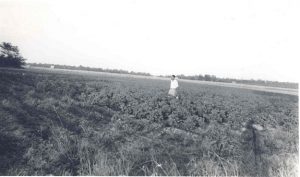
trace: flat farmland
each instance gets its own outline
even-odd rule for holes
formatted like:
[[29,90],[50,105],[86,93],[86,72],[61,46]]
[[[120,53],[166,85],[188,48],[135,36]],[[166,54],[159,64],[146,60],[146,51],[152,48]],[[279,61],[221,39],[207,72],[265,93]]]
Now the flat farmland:
[[180,80],[179,99],[168,97],[169,79],[163,78],[125,75],[93,72],[52,69],[30,68],[25,70],[0,69],[0,175],[157,175],[238,176],[297,176],[297,171],[299,143],[298,116],[298,90],[220,83]]
[[[268,92],[275,93],[279,93],[298,96],[298,89],[287,88],[273,87],[266,86],[252,85],[243,84],[231,83],[220,82],[204,81],[188,80],[184,79],[180,79],[180,82],[184,82],[191,83],[209,85],[217,86],[230,87],[237,88],[254,90]],[[133,78],[148,79],[161,80],[165,80],[169,81],[170,79],[168,78],[152,76],[144,76],[136,75],[122,74],[112,73],[102,72],[88,71],[76,70],[58,69],[54,69],[37,67],[33,67],[29,69],[29,70],[33,72],[45,72],[50,73],[71,74],[81,75],[92,76],[109,76]]]

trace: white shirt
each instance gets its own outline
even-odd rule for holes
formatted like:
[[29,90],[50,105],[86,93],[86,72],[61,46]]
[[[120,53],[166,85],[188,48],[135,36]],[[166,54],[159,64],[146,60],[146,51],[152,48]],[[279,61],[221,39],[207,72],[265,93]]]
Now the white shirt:
[[170,88],[172,89],[176,89],[178,86],[178,81],[174,79],[175,80],[171,80],[171,83]]

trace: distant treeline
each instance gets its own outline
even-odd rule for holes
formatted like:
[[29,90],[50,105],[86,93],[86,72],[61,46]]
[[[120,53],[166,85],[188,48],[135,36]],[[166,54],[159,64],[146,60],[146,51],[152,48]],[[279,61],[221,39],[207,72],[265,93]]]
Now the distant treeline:
[[[182,74],[176,76],[180,78],[181,79],[193,80],[208,81],[219,82],[230,83],[245,84],[254,85],[267,86],[274,87],[289,88],[298,89],[298,85],[297,83],[285,82],[272,81],[262,80],[253,80],[255,79],[247,80],[238,79],[226,78],[219,78],[214,75],[207,75],[209,74],[201,75],[186,76]],[[140,75],[147,76],[151,76],[151,74],[149,73],[139,72],[135,72],[131,71],[131,72],[125,70],[111,69],[96,68],[81,66],[75,66],[63,65],[51,64],[31,63],[27,63],[28,65],[38,67],[42,67],[51,68],[52,65],[55,68],[61,69],[80,70],[90,71],[103,72],[115,73],[126,74]],[[162,77],[171,77],[169,76],[159,76]]]
[[[203,75],[199,75],[187,76],[180,74],[182,75],[176,75],[181,79],[193,80],[208,81],[219,82],[232,83],[243,84],[254,85],[267,86],[274,87],[289,88],[298,89],[298,83],[284,82],[273,81],[261,80],[253,80],[255,79],[247,80],[241,79],[223,78],[219,78],[214,75],[209,75],[207,74]],[[169,76],[162,76],[165,77],[171,77]]]
[[78,70],[90,71],[103,72],[115,73],[126,74],[140,75],[147,76],[151,76],[151,74],[149,73],[139,72],[135,72],[131,71],[131,72],[125,70],[113,69],[109,69],[97,68],[82,66],[81,65],[79,66],[60,65],[56,64],[50,64],[32,63],[28,63],[28,65],[38,67],[42,67],[51,68],[51,66],[54,66],[54,68],[61,69]]

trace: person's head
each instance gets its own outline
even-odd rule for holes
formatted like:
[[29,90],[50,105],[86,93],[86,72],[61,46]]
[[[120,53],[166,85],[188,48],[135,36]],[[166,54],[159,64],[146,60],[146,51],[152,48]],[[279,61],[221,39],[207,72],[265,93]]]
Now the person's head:
[[171,78],[171,80],[174,80],[176,76],[174,75],[172,75]]

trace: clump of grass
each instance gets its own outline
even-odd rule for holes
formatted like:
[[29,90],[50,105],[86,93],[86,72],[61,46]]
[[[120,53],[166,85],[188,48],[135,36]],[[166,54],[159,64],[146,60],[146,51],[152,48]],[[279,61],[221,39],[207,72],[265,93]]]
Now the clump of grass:
[[298,154],[283,154],[281,155],[273,155],[270,159],[269,168],[268,173],[269,171],[269,176],[278,177],[298,177],[299,175],[299,167],[300,169],[299,162],[299,158]]

